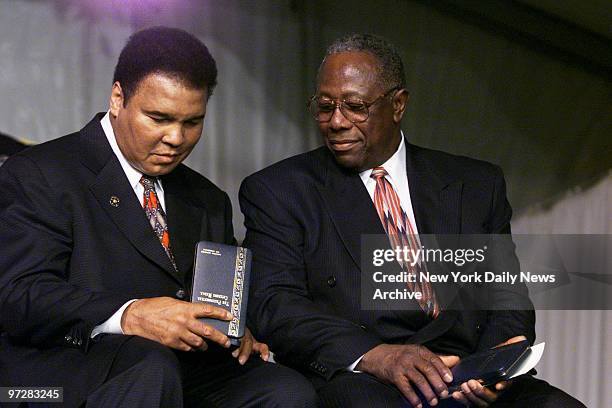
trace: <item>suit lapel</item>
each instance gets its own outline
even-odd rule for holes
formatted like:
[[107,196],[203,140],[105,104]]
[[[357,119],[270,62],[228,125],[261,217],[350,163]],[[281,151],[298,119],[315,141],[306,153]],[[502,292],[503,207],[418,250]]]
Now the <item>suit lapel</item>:
[[168,175],[162,177],[163,184],[168,225],[172,249],[180,272],[184,276],[188,276],[192,270],[194,257],[195,244],[201,240],[201,225],[206,223],[206,219],[207,213],[205,208],[196,204],[196,202],[191,195],[191,189],[185,186],[184,180],[178,173],[182,170],[178,167],[175,171]]
[[96,179],[89,187],[102,208],[115,225],[133,246],[144,256],[162,268],[182,284],[163,248],[155,235],[137,198],[124,173],[118,160],[110,147],[99,122],[102,116],[98,114],[81,132],[82,148],[82,163],[97,174]]
[[[461,198],[463,183],[452,175],[441,175],[438,168],[431,163],[431,158],[424,157],[425,150],[406,142],[406,162],[409,187],[414,214],[422,244],[427,248],[436,248],[442,240],[444,247],[452,247],[459,242],[448,235],[461,233]],[[446,306],[451,304],[457,295],[458,289],[456,284],[433,284],[436,294],[444,310]],[[444,328],[449,329],[454,321],[450,316],[455,314],[446,311],[437,319],[424,328],[421,336],[431,331],[435,332]],[[440,274],[449,274],[448,270],[437,264],[428,264],[429,273]]]
[[460,226],[461,208],[461,196],[463,184],[461,180],[440,176],[427,160],[423,156],[423,151],[419,148],[406,142],[406,161],[408,181],[411,199],[419,234],[457,234],[461,232]]
[[339,167],[329,152],[325,152],[325,158],[327,172],[324,186],[318,187],[329,212],[333,223],[341,238],[343,243],[357,267],[361,269],[360,263],[361,255],[361,239],[363,234],[386,234],[370,197],[358,173],[349,172]]

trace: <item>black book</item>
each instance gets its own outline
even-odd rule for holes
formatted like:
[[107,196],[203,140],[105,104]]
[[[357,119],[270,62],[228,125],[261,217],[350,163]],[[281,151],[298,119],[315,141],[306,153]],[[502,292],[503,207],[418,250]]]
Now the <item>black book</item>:
[[531,351],[528,341],[524,340],[519,342],[494,348],[471,355],[463,359],[455,366],[451,370],[453,374],[453,381],[449,386],[449,392],[460,390],[460,384],[471,379],[479,380],[483,386],[491,385],[511,377],[519,366],[529,355]]
[[192,288],[192,302],[207,303],[228,310],[235,319],[228,321],[209,318],[200,318],[204,322],[212,326],[229,337],[233,345],[239,345],[245,331],[247,318],[246,309],[248,302],[248,296],[252,255],[248,249],[240,247],[205,241],[200,241],[196,247]]

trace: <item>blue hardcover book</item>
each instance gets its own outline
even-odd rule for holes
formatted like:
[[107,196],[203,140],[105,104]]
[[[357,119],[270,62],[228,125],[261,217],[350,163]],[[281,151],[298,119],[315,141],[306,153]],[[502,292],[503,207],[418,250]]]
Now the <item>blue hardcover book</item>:
[[206,241],[202,241],[197,244],[195,257],[192,290],[192,302],[206,303],[226,309],[233,315],[234,319],[230,321],[225,321],[209,318],[201,318],[203,322],[212,326],[228,336],[233,345],[240,345],[240,339],[244,334],[247,319],[246,310],[248,302],[248,295],[252,254],[247,248],[239,247]]

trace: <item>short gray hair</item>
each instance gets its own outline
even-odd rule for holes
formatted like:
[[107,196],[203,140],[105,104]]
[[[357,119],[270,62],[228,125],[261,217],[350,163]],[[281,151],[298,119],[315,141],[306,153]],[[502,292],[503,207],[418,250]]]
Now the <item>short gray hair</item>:
[[[405,88],[405,79],[404,66],[401,58],[397,50],[392,44],[382,37],[372,34],[363,34],[355,33],[340,38],[336,40],[327,48],[325,57],[335,54],[347,52],[366,52],[372,54],[379,62],[379,69],[378,76],[383,86],[387,88],[398,87]],[[325,58],[321,64],[321,67],[325,61]]]

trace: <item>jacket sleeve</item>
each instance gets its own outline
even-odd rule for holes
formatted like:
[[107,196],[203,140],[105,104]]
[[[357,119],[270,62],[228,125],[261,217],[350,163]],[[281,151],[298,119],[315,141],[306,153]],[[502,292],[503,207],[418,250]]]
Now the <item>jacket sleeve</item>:
[[[487,288],[490,308],[478,345],[478,349],[485,349],[493,347],[515,336],[525,335],[532,345],[535,340],[535,314],[532,303],[529,298],[526,284],[518,282],[512,285],[505,283],[498,283],[490,284]],[[507,270],[517,274],[520,270],[520,264],[515,252],[515,246],[510,235],[511,231],[510,222],[512,211],[506,196],[506,187],[504,177],[501,169],[495,165],[494,180],[494,188],[488,225],[489,233],[494,234],[492,250],[496,251],[488,256],[493,264],[489,266],[494,270]]]
[[87,350],[91,330],[109,317],[129,299],[112,293],[93,292],[68,281],[73,243],[72,238],[72,226],[75,221],[71,215],[72,202],[62,202],[57,192],[52,189],[40,168],[29,157],[18,155],[8,160],[0,170],[0,332],[6,333],[15,342],[41,347],[49,347],[59,345]]
[[245,245],[253,251],[253,259],[248,309],[250,322],[257,338],[269,344],[281,361],[329,379],[337,372],[346,369],[358,358],[377,345],[383,343],[380,339],[366,332],[354,323],[330,313],[317,304],[309,290],[307,269],[304,257],[304,228],[314,228],[307,225],[292,212],[285,196],[281,193],[277,194],[261,179],[251,176],[244,181],[240,190],[240,203],[247,229]]

